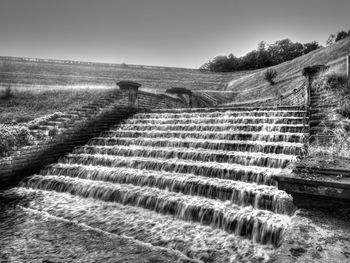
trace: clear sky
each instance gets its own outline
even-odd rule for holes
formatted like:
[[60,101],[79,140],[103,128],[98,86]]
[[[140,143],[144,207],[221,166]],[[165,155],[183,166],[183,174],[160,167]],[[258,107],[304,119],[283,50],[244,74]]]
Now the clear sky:
[[329,35],[343,29],[350,30],[350,0],[0,0],[0,55],[79,60],[88,61],[186,67],[196,68],[215,56],[232,54],[241,56],[257,47],[258,42],[263,41],[270,43],[285,38],[304,43],[315,40],[324,45]]

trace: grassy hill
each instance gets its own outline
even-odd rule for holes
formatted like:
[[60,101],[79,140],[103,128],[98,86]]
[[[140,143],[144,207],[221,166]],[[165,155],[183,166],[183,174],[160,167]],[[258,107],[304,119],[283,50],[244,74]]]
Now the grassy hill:
[[[98,87],[108,87],[114,89],[116,80],[132,80],[142,84],[141,89],[156,92],[163,91],[170,87],[179,86],[186,87],[196,92],[205,92],[215,97],[222,103],[226,105],[234,105],[238,103],[276,97],[276,93],[283,94],[300,86],[305,80],[301,73],[303,68],[309,66],[317,64],[337,64],[342,63],[341,59],[350,53],[350,38],[338,42],[334,45],[316,50],[308,54],[273,67],[279,74],[273,87],[265,81],[263,77],[265,69],[250,71],[227,73],[208,73],[193,69],[115,64],[52,60],[0,57],[0,119],[6,113],[6,122],[23,116],[23,112],[28,112],[26,119],[30,119],[29,114],[36,117],[69,108],[89,102],[94,93],[101,95],[111,90],[100,91]],[[16,94],[15,98],[5,101],[1,99],[1,95],[10,84]],[[30,98],[27,105],[33,105],[33,98],[37,100],[36,106],[43,110],[29,110],[25,107],[19,111],[15,117],[12,113],[18,108],[26,104],[26,98]],[[94,87],[96,91],[92,89],[88,90],[81,89],[77,90],[69,89],[64,91],[63,86]],[[31,89],[35,89],[35,95],[29,96]],[[50,95],[55,94],[54,104]],[[73,103],[81,96],[80,103]]]
[[[17,123],[26,122],[39,117],[59,111],[61,112],[87,104],[115,90],[117,81],[124,80],[132,80],[142,84],[141,90],[155,92],[164,91],[168,88],[175,86],[183,86],[195,91],[222,91],[230,80],[244,76],[250,72],[224,73],[207,73],[192,69],[162,67],[98,63],[71,61],[18,58],[10,57],[0,57],[0,123]],[[231,97],[220,93],[216,97],[223,101],[228,101]],[[11,96],[6,96],[6,91],[10,86]]]
[[320,64],[331,64],[335,66],[343,63],[342,58],[350,54],[350,38],[347,38],[328,47],[318,49],[305,55],[284,63],[272,67],[270,67],[278,72],[276,83],[273,87],[265,81],[263,75],[266,69],[262,69],[252,73],[241,77],[232,79],[227,86],[226,90],[238,94],[230,104],[235,104],[236,102],[253,101],[253,100],[273,97],[276,91],[282,94],[300,86],[305,79],[302,75],[302,69],[305,67]]
[[19,84],[32,85],[100,85],[115,86],[115,82],[121,80],[132,80],[141,83],[143,88],[151,90],[164,90],[173,86],[181,86],[189,88],[195,91],[200,90],[223,90],[228,81],[244,76],[248,72],[226,73],[208,73],[193,69],[162,67],[142,66],[130,65],[67,61],[51,60],[32,59],[0,57],[0,84],[8,84],[17,85]]

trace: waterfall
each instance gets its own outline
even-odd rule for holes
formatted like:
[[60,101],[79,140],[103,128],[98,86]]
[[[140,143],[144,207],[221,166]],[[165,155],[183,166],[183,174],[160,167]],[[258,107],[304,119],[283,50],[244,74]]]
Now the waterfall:
[[[17,191],[25,195],[34,195],[38,198],[26,205],[33,209],[47,212],[52,215],[79,222],[111,232],[126,235],[153,244],[176,249],[195,259],[201,259],[199,250],[210,247],[215,250],[216,256],[224,259],[231,258],[228,247],[218,246],[231,240],[239,250],[246,246],[254,246],[277,247],[295,209],[290,195],[277,189],[275,178],[280,173],[290,173],[288,167],[303,151],[305,111],[301,110],[219,110],[207,112],[164,112],[138,113],[120,125],[113,126],[107,131],[92,139],[85,145],[62,157],[59,162],[48,166],[39,173],[23,180]],[[171,225],[175,226],[177,237],[168,242],[160,241],[172,231]],[[201,235],[206,244],[201,243],[201,239],[195,235]]]

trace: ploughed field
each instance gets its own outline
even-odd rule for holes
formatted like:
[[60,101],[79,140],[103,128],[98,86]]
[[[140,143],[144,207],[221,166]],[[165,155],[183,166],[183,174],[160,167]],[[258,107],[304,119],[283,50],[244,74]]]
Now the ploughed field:
[[[277,189],[275,178],[281,172],[288,172],[287,165],[303,153],[306,111],[295,108],[255,110],[247,108],[226,111],[210,110],[204,112],[173,110],[137,114],[120,125],[114,127],[63,157],[60,161],[23,180],[20,186],[1,193],[1,198],[17,206],[14,211],[8,207],[6,215],[13,220],[8,235],[16,233],[13,237],[1,238],[2,253],[8,258],[27,258],[29,262],[37,258],[53,257],[68,262],[75,262],[89,255],[87,262],[103,260],[113,262],[113,251],[127,262],[139,262],[142,258],[147,262],[175,262],[179,260],[207,262],[265,262],[280,244],[284,231],[288,228],[294,209],[291,196]],[[23,236],[35,237],[36,246],[30,243],[32,239],[28,239],[23,248]],[[57,237],[47,242],[47,237],[54,229]],[[88,237],[94,231],[96,239]],[[112,246],[125,237],[128,242],[124,241]]]

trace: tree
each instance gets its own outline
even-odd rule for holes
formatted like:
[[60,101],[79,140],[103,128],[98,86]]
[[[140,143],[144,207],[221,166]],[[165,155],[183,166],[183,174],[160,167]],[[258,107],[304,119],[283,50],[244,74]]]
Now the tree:
[[304,44],[293,42],[289,39],[285,39],[274,42],[276,43],[269,45],[262,41],[259,43],[257,49],[249,52],[246,55],[239,58],[234,56],[232,53],[227,56],[218,56],[201,66],[199,70],[203,70],[217,72],[229,72],[241,70],[248,70],[264,68],[272,66],[286,61],[291,60],[297,57],[308,53],[316,49],[322,47],[315,41]]
[[331,34],[326,43],[327,45],[328,46],[333,44],[339,41],[348,37],[350,37],[350,30],[347,32],[343,30],[338,32],[336,33],[338,34]]
[[336,34],[331,34],[327,40],[326,45],[329,46],[335,43],[336,36],[334,35]]
[[349,37],[349,33],[348,33],[344,31],[340,31],[340,33],[339,31],[335,39],[335,42],[337,42],[348,37]]
[[272,59],[274,65],[290,60],[302,55],[303,53],[303,49],[304,49],[302,44],[298,42],[294,43],[289,39],[282,39],[284,40],[276,41],[274,44],[270,45],[268,50]]
[[303,49],[303,54],[306,54],[311,52],[312,51],[322,47],[322,46],[319,45],[318,42],[314,41],[313,42],[307,43],[304,44]]
[[266,47],[268,47],[267,46],[266,42],[262,41],[258,44],[258,47],[256,55],[256,68],[262,68],[267,67],[272,65],[272,63],[273,63],[269,53]]

